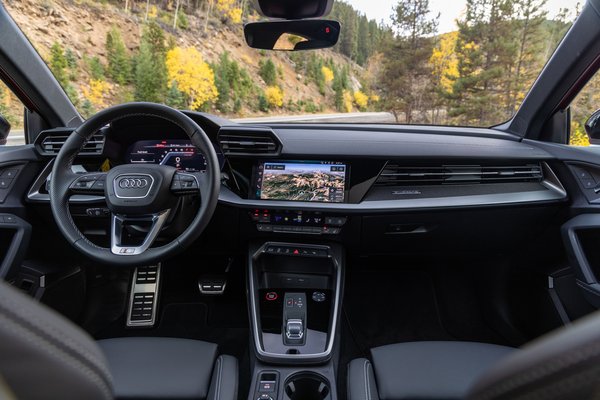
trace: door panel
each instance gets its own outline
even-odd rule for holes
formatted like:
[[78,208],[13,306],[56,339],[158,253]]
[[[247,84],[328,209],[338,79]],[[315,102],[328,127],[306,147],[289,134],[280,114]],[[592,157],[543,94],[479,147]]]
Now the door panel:
[[28,188],[40,169],[41,163],[33,146],[28,144],[22,146],[0,147],[0,278],[10,280],[17,272],[27,252],[30,241],[32,228],[28,220],[28,215],[24,201]]

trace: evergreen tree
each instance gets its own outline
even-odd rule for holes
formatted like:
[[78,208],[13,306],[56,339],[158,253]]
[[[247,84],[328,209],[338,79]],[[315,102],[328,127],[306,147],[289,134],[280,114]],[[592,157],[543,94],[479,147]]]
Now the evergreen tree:
[[67,73],[68,63],[64,53],[63,47],[57,42],[54,42],[50,50],[50,57],[49,66],[55,77],[62,87],[66,87],[69,82],[69,78]]
[[177,82],[173,82],[170,86],[167,92],[166,99],[165,103],[169,106],[177,109],[181,109],[186,107],[186,103],[184,94],[178,89]]
[[126,48],[119,30],[115,26],[107,33],[106,40],[106,45],[108,65],[107,68],[108,76],[118,84],[123,85],[129,82],[130,78],[130,63]]
[[356,62],[360,65],[364,65],[371,54],[372,49],[372,45],[371,41],[372,39],[369,35],[369,22],[366,16],[361,15],[358,22],[357,45],[357,51]]
[[513,15],[515,10],[514,0],[468,0],[464,19],[458,22],[459,32],[456,48],[458,63],[458,76],[453,86],[449,114],[459,124],[484,126],[499,122],[506,117],[506,95],[512,77],[511,70],[518,51]]
[[431,104],[432,91],[430,90],[431,68],[428,62],[433,49],[433,37],[437,29],[437,18],[430,15],[429,0],[400,0],[395,7],[392,18],[397,36],[388,42],[384,51],[384,59],[382,83],[385,106],[400,120],[400,113],[404,114],[405,123],[412,123],[419,113],[423,115]]
[[87,60],[91,77],[95,80],[104,80],[105,78],[105,69],[103,64],[98,56],[95,56]]
[[334,101],[336,109],[341,112],[344,111],[344,93],[348,90],[350,85],[349,82],[348,70],[345,66],[340,70],[334,70],[334,79],[332,85],[334,92]]
[[166,47],[164,34],[161,28],[155,22],[150,22],[145,28],[141,40],[139,52],[136,58],[134,86],[135,86],[135,92],[134,97],[136,101],[164,102],[167,88],[167,73],[165,61],[166,55]]
[[262,60],[259,63],[259,74],[264,81],[268,86],[272,86],[276,85],[277,81],[277,72],[276,67],[272,60],[269,57],[266,61]]
[[511,116],[516,110],[517,105],[524,96],[525,92],[532,83],[542,64],[545,60],[541,59],[540,55],[543,49],[544,41],[542,25],[546,20],[547,12],[544,8],[548,0],[515,0],[515,4],[517,17],[514,23],[517,33],[517,55],[512,69],[513,73],[507,86],[506,115]]
[[77,58],[73,50],[69,48],[65,51],[65,58],[67,63],[69,80],[74,81],[76,81],[78,77],[78,67]]

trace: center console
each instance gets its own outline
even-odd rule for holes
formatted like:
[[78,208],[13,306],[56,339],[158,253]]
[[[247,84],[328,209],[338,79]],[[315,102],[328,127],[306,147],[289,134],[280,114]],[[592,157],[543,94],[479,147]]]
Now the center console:
[[343,250],[339,244],[320,244],[272,242],[253,243],[249,249],[249,272],[248,277],[249,301],[252,336],[256,358],[249,399],[258,400],[314,400],[336,399],[334,357],[338,344],[336,339],[339,329],[343,276]]

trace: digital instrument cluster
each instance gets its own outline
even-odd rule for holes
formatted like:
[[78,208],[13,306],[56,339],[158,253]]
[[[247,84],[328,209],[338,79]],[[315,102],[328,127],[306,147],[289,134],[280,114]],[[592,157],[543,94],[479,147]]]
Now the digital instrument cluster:
[[167,165],[175,167],[178,171],[185,172],[198,172],[206,170],[206,160],[203,154],[192,144],[190,140],[180,139],[171,139],[169,140],[149,140],[137,141],[132,145],[127,153],[127,163],[134,164],[150,164]]

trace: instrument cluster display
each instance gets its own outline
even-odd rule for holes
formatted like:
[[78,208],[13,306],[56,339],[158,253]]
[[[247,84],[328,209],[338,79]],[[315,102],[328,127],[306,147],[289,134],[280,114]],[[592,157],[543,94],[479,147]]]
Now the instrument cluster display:
[[167,165],[175,167],[178,171],[185,172],[197,172],[206,170],[206,160],[203,154],[192,144],[190,140],[180,139],[168,140],[145,140],[135,142],[130,148],[127,154],[127,163],[132,164],[150,164]]

